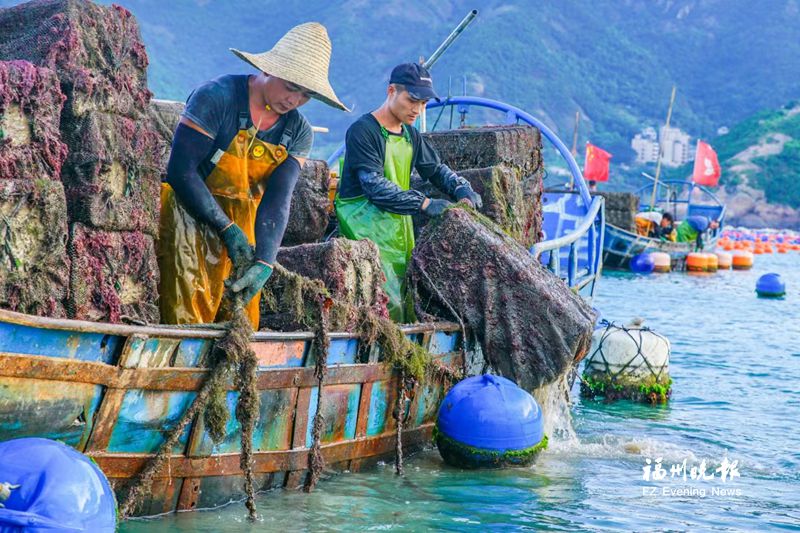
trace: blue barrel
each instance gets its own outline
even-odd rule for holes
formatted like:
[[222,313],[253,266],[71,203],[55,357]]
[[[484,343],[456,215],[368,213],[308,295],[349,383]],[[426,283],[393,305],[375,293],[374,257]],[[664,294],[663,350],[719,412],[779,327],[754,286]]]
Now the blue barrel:
[[631,258],[630,263],[630,268],[632,272],[646,274],[652,273],[655,267],[655,263],[650,253],[641,253]]
[[90,459],[62,443],[42,438],[23,438],[0,443],[0,504],[0,532],[13,532],[50,533],[54,531],[99,532],[114,532],[116,525],[116,506],[114,494],[104,474]]
[[778,273],[768,273],[763,275],[757,280],[756,287],[756,292],[759,297],[766,298],[780,298],[785,296],[786,290],[785,284]]
[[465,379],[454,386],[446,395],[440,407],[434,437],[441,456],[447,464],[463,468],[496,468],[506,466],[518,466],[530,464],[542,449],[547,447],[547,438],[544,434],[542,412],[533,397],[507,378],[491,375],[483,375]]

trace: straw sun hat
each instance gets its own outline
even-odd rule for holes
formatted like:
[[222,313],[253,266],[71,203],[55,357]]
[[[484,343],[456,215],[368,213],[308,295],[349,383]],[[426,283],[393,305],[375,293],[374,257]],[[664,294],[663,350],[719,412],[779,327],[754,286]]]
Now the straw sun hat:
[[331,43],[326,30],[320,23],[308,22],[297,26],[288,31],[275,45],[271,50],[256,54],[230,49],[234,54],[259,70],[268,74],[288,81],[313,92],[313,97],[331,106],[345,111],[349,111],[336,95],[328,80],[329,67],[331,52]]

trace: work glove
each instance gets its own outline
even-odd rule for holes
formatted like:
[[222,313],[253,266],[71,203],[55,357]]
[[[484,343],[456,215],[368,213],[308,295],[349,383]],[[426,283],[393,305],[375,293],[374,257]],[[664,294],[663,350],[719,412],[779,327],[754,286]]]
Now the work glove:
[[234,294],[241,294],[244,302],[249,303],[259,292],[263,287],[273,272],[272,266],[258,259],[250,266],[241,278],[234,282],[231,288]]
[[234,223],[228,226],[219,233],[225,245],[235,270],[246,266],[252,262],[254,258],[254,251],[242,229]]
[[482,207],[482,200],[481,196],[474,191],[470,186],[461,186],[455,190],[455,196],[458,201],[466,200],[475,208],[480,210]]
[[430,217],[437,217],[441,215],[447,207],[451,206],[452,204],[450,201],[442,199],[430,199],[428,206],[422,210],[422,213]]

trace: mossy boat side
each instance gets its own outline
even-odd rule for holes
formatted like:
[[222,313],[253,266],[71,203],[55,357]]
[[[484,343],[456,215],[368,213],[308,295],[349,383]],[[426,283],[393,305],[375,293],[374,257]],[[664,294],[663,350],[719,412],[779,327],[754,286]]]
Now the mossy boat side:
[[[135,326],[44,318],[0,310],[0,441],[29,435],[61,440],[94,459],[118,491],[152,458],[191,401],[209,371],[203,367],[207,354],[224,331],[210,327]],[[314,368],[315,349],[311,332],[255,332],[251,345],[259,360],[258,385],[262,404],[254,435],[254,455],[257,489],[301,487],[305,476],[318,391]],[[396,423],[392,415],[398,388],[398,375],[380,362],[380,350],[346,333],[332,333],[322,403],[325,425],[321,441],[327,469],[353,471],[394,456]],[[152,489],[135,514],[142,516],[219,506],[243,497],[243,475],[239,467],[240,435],[234,412],[237,396],[231,381],[227,400],[231,413],[224,440],[215,446],[204,427],[203,416],[197,417],[181,437],[166,466],[156,476]],[[430,442],[434,422],[444,391],[442,382],[430,381],[411,390],[403,433],[404,450],[412,450]],[[461,366],[461,329],[454,323],[412,325],[402,329],[411,340],[428,348],[442,363],[458,370]]]

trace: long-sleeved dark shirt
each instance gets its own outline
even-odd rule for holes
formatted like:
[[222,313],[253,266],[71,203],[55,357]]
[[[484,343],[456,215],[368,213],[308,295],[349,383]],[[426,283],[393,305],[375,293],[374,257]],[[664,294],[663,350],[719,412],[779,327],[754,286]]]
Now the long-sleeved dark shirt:
[[[338,189],[338,193],[341,198],[350,198],[364,196],[382,210],[405,215],[418,213],[426,197],[420,192],[413,189],[405,190],[388,180],[384,175],[384,162],[386,150],[386,140],[382,134],[380,124],[370,112],[358,119],[348,130],[346,136],[346,150],[343,170]],[[429,181],[448,195],[454,196],[457,188],[470,186],[469,182],[456,174],[439,160],[438,155],[416,128],[403,125],[412,142],[412,169],[416,169],[422,178]]]

